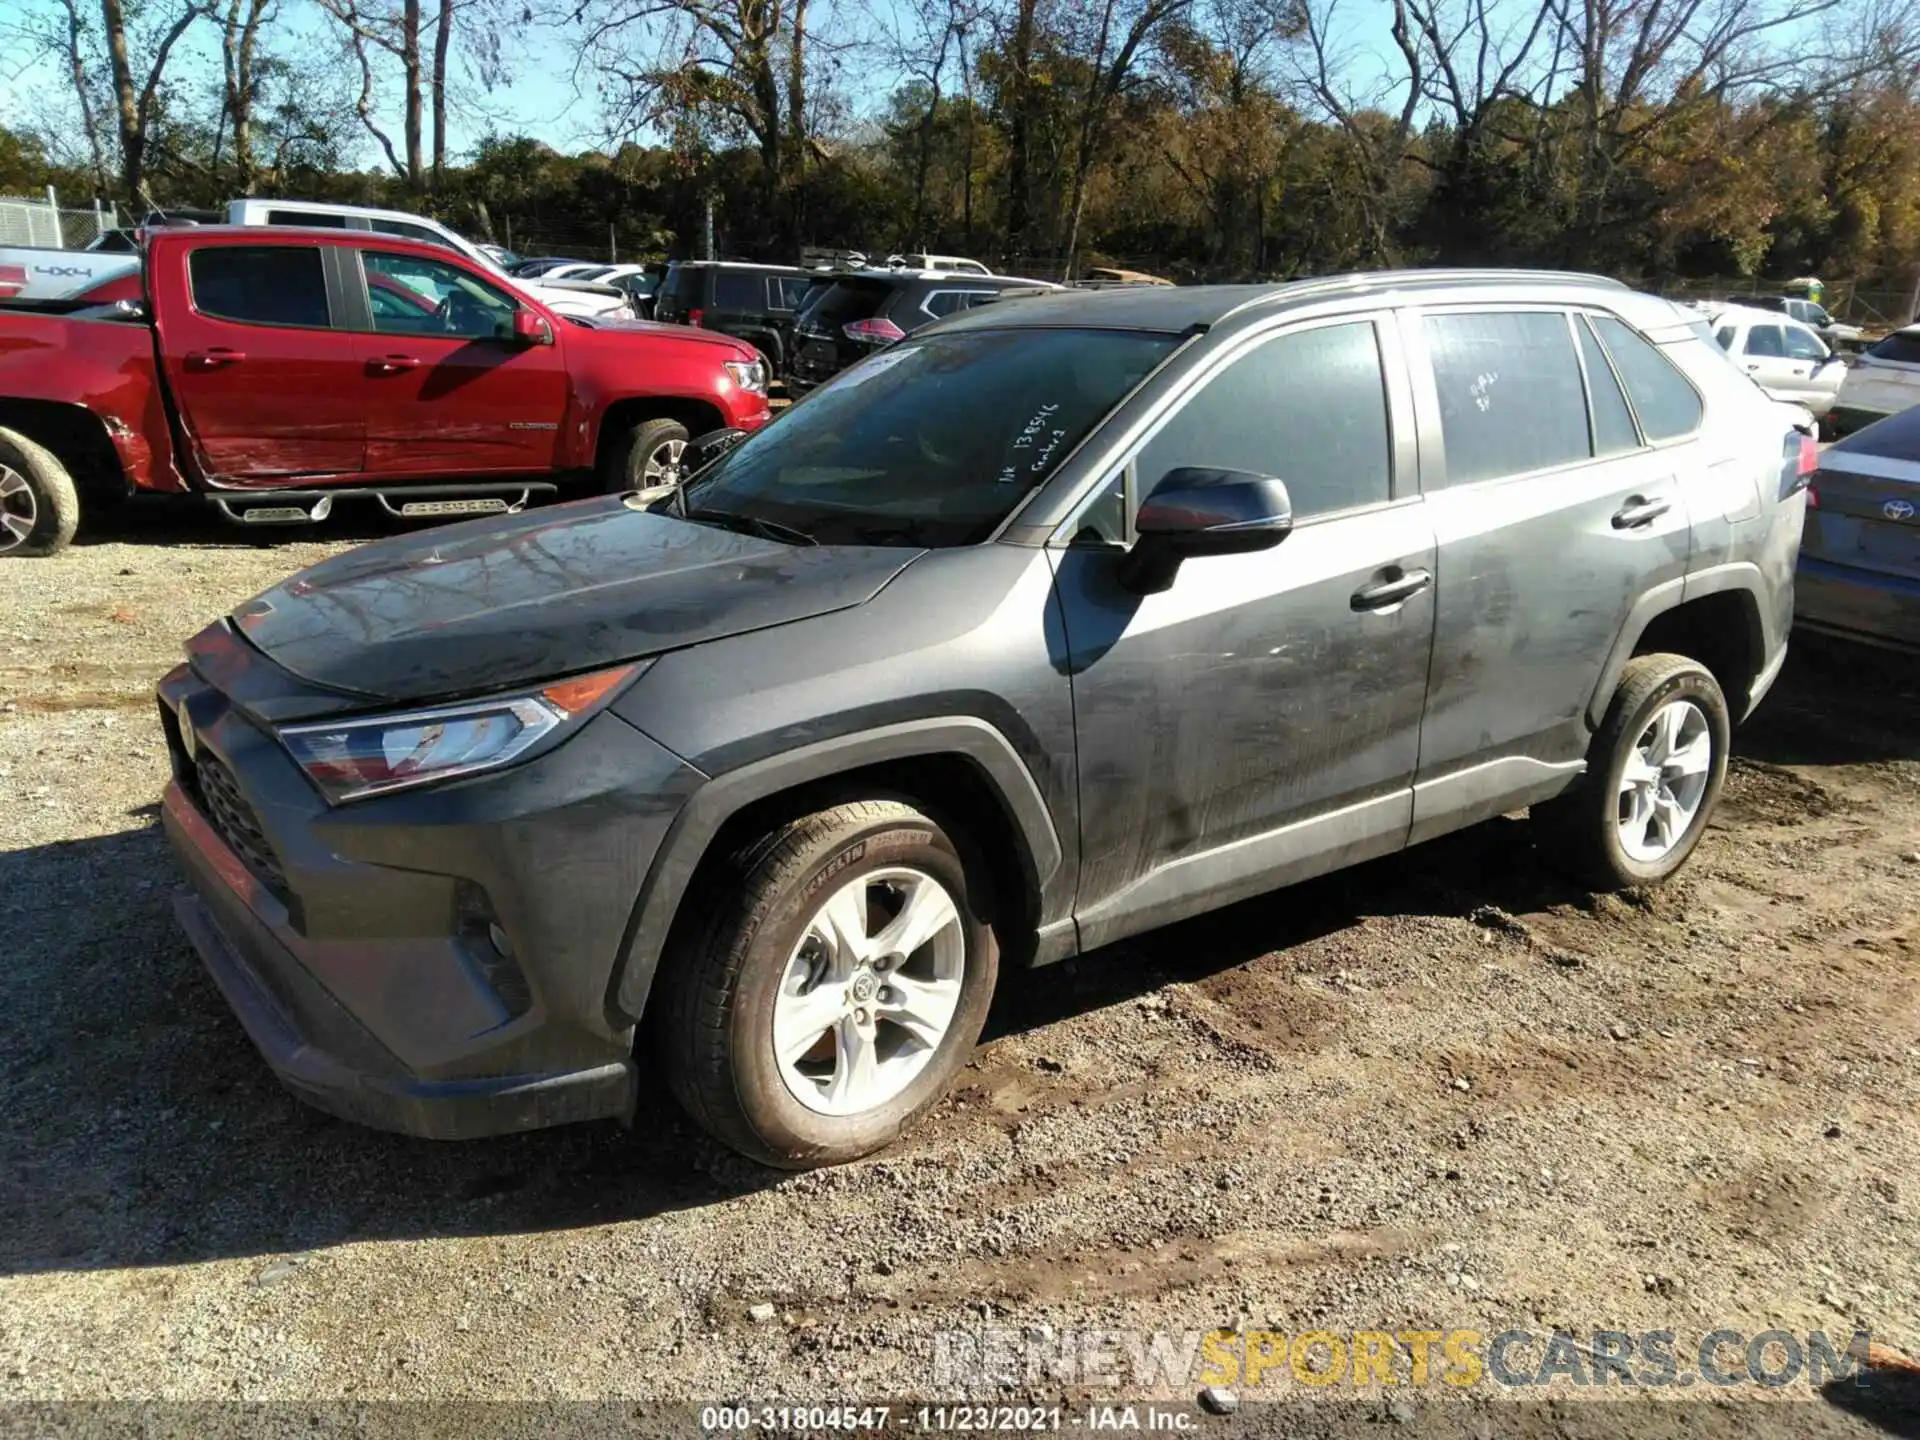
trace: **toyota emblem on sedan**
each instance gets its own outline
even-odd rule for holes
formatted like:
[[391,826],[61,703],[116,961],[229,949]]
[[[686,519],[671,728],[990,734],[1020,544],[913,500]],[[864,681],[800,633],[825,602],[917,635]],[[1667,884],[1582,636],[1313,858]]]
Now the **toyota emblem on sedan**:
[[1914,502],[1904,499],[1887,500],[1883,505],[1883,515],[1890,520],[1903,521],[1911,519],[1915,516],[1916,508]]

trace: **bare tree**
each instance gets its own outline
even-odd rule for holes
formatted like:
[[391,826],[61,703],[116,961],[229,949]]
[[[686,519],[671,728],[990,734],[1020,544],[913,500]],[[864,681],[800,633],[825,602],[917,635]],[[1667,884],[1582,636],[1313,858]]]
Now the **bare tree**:
[[185,2],[169,20],[161,19],[155,40],[136,74],[129,32],[129,16],[126,0],[102,0],[102,18],[115,106],[120,167],[119,187],[131,205],[151,200],[145,193],[147,148],[158,94],[170,59],[179,40],[203,14],[198,4]]
[[[423,144],[422,0],[400,0],[398,10],[373,11],[362,8],[361,0],[318,0],[322,7],[338,21],[345,31],[348,50],[357,65],[361,83],[354,109],[363,126],[379,145],[391,168],[417,193],[427,189],[427,173]],[[398,60],[401,68],[404,160],[377,118],[374,55],[383,53]]]
[[[254,114],[260,91],[262,57],[260,47],[262,30],[276,15],[272,0],[224,0],[224,7],[216,15],[221,31],[223,117],[232,137],[237,187],[241,195],[253,195],[256,183],[256,163],[254,141]],[[215,163],[217,168],[218,152],[216,144]]]

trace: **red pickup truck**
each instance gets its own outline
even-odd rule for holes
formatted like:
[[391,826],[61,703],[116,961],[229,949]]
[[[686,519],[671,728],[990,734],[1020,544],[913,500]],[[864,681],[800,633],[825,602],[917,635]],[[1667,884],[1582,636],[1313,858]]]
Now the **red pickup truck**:
[[751,346],[717,333],[645,322],[590,320],[553,313],[440,247],[369,232],[209,227],[152,233],[136,299],[102,295],[50,307],[0,308],[0,554],[52,554],[71,540],[83,506],[142,491],[205,495],[230,518],[249,524],[320,521],[341,495],[374,496],[395,515],[448,516],[511,509],[566,486],[617,490],[675,481],[689,439],[714,430],[753,430],[769,419],[766,369]]

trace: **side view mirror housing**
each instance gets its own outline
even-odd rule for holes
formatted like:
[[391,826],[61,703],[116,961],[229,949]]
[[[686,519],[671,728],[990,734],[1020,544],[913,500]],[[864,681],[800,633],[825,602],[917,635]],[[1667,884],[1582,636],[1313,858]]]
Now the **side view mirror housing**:
[[1140,506],[1135,519],[1136,543],[1128,558],[1132,581],[1138,588],[1165,589],[1183,559],[1246,553],[1272,548],[1290,533],[1293,522],[1291,500],[1285,483],[1277,477],[1242,471],[1179,466],[1163,475]]
[[525,346],[553,345],[554,341],[553,331],[546,318],[529,308],[519,308],[514,311],[512,322],[511,338],[518,344]]

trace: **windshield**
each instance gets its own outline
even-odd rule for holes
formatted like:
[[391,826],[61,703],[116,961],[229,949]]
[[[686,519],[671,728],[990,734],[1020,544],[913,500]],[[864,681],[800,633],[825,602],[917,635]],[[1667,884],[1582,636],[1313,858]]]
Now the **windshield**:
[[689,482],[680,498],[693,519],[706,513],[799,532],[816,543],[948,547],[980,543],[1179,342],[1174,335],[1123,332],[1011,329],[938,334],[892,346],[839,376]]

